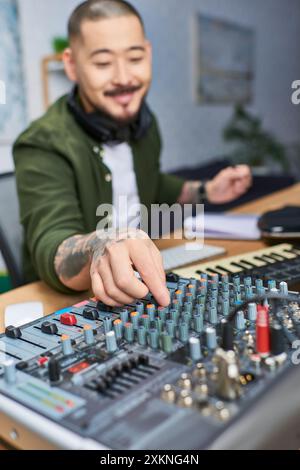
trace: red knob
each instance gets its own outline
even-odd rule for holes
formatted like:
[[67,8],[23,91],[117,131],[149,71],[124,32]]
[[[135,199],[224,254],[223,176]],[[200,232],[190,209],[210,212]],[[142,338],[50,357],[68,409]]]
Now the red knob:
[[270,337],[269,318],[268,307],[258,306],[257,310],[256,329],[256,348],[257,352],[261,355],[268,355],[270,352]]
[[77,324],[77,320],[74,314],[66,313],[65,313],[60,316],[60,322],[65,325],[72,326],[76,325]]

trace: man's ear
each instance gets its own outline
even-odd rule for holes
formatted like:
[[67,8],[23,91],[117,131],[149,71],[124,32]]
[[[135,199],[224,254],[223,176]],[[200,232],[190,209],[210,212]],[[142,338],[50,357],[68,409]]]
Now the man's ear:
[[72,82],[76,82],[77,80],[76,67],[75,68],[74,54],[71,48],[66,48],[63,53],[62,59],[63,59],[64,66],[65,72],[67,76]]

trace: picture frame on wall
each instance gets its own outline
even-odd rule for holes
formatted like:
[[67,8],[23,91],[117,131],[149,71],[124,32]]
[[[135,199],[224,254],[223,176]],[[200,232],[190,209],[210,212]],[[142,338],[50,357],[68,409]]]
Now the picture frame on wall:
[[255,33],[254,29],[221,19],[215,18],[198,13],[193,19],[194,79],[194,91],[197,104],[249,104],[253,101],[255,70]]

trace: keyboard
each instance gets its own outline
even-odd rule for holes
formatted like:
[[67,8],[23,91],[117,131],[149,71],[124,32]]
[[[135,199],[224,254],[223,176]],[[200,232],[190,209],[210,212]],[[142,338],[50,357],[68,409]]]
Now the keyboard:
[[208,245],[204,245],[197,243],[187,243],[182,245],[181,245],[161,251],[163,259],[164,269],[168,271],[184,266],[194,263],[201,260],[224,254],[225,248]]
[[285,281],[288,283],[290,289],[297,288],[300,284],[300,246],[286,243],[269,247],[237,256],[230,257],[200,264],[192,267],[175,270],[176,274],[185,277],[196,277],[203,272],[209,274],[227,274],[230,276],[239,275],[256,277],[265,280],[273,279],[278,282]]

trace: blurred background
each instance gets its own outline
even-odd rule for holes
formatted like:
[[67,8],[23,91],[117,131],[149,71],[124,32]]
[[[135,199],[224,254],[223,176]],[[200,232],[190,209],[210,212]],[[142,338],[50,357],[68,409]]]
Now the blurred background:
[[[147,34],[153,45],[154,53],[154,79],[149,98],[150,105],[159,118],[164,144],[162,159],[162,169],[190,177],[209,176],[224,162],[246,162],[252,166],[256,175],[275,175],[274,190],[280,178],[286,185],[291,183],[290,175],[300,180],[300,108],[291,102],[292,82],[300,78],[299,43],[300,19],[300,0],[294,0],[145,0],[131,0],[141,13],[145,21]],[[65,77],[60,54],[66,44],[66,24],[71,11],[80,3],[76,0],[0,0],[0,104],[0,175],[14,170],[11,149],[14,139],[31,121],[41,116],[54,100],[70,90],[71,85]]]
[[[284,147],[295,147],[300,141],[300,109],[291,103],[291,83],[300,77],[300,66],[298,44],[300,25],[300,0],[185,0],[132,0],[133,4],[140,10],[144,18],[148,35],[154,46],[154,79],[149,101],[160,120],[164,141],[163,169],[170,170],[181,168],[183,160],[187,166],[195,166],[231,152],[237,141],[224,140],[224,131],[230,123],[235,107],[234,100],[239,98],[251,116],[262,119],[261,131],[272,133]],[[69,14],[80,3],[76,0],[0,0],[0,79],[6,82],[6,106],[0,106],[0,142],[1,156],[0,171],[6,171],[12,168],[10,147],[11,141],[21,129],[44,112],[47,104],[70,89],[70,85],[64,75],[61,62],[49,57],[65,45],[61,39],[66,38],[66,25]],[[211,58],[211,66],[218,66],[216,72],[250,74],[250,95],[245,104],[243,93],[236,93],[231,102],[229,92],[237,90],[233,79],[222,99],[222,80],[215,80],[216,96],[210,103],[206,97],[197,96],[197,88],[201,63],[201,45],[207,63]],[[205,18],[213,20],[209,32],[209,21],[205,22]],[[213,37],[214,42],[209,50],[209,42]],[[48,88],[46,100],[44,87]],[[45,71],[41,71],[43,60]]]

